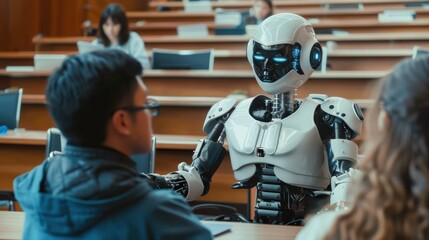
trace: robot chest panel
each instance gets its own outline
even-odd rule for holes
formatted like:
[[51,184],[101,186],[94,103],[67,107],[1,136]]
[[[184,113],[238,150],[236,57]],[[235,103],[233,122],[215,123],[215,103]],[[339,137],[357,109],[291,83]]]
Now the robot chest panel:
[[302,166],[323,159],[323,146],[321,142],[319,134],[313,119],[315,108],[317,105],[304,102],[298,110],[287,118],[266,123],[257,121],[250,116],[247,106],[242,106],[238,105],[236,109],[228,120],[226,127],[228,141],[233,169],[237,169],[245,165],[256,163],[263,163],[270,164],[284,168],[290,171],[301,171],[306,168]]

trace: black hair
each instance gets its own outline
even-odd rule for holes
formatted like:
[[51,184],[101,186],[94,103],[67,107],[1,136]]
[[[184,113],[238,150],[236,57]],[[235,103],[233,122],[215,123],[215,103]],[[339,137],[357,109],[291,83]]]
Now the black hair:
[[103,26],[108,19],[110,17],[114,23],[120,24],[121,28],[119,33],[118,40],[119,44],[122,45],[126,43],[129,39],[129,31],[128,20],[126,16],[124,8],[119,4],[115,3],[111,3],[105,7],[101,15],[99,20],[98,31],[98,37],[100,42],[106,47],[111,45],[110,41],[104,32]]
[[264,2],[268,5],[268,6],[270,10],[270,14],[268,15],[272,15],[273,13],[273,4],[271,0],[258,0]]
[[71,144],[90,146],[98,146],[105,140],[106,134],[107,124],[113,113],[122,104],[131,104],[138,85],[136,78],[137,75],[141,75],[142,68],[139,62],[127,54],[119,50],[107,49],[86,54],[72,56],[66,59],[59,69],[58,69],[49,77],[46,89],[46,98],[49,112],[58,127]]

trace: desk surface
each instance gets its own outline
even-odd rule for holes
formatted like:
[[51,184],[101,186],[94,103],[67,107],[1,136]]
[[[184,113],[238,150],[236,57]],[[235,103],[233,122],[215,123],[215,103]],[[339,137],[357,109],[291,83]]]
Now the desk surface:
[[[46,131],[22,130],[18,130],[16,131],[10,130],[6,135],[0,136],[0,144],[12,144],[29,145],[44,146],[46,143]],[[168,149],[175,148],[173,149],[193,150],[196,146],[200,139],[205,138],[205,136],[182,135],[158,134],[154,134],[157,139],[157,149]]]
[[[248,240],[259,239],[269,239],[273,240],[280,239],[285,240],[294,239],[301,228],[292,226],[271,225],[261,224],[244,223],[222,222],[210,222],[210,224],[227,224],[231,226],[231,231],[222,234],[215,238],[221,240],[229,240],[244,239]],[[16,212],[0,211],[0,239],[22,239],[23,223],[24,225],[25,216],[24,212]]]

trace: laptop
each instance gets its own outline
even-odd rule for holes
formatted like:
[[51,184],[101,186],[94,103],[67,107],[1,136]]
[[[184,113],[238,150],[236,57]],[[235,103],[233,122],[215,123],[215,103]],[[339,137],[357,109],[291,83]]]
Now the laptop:
[[66,54],[35,54],[34,57],[34,70],[37,71],[51,71],[59,67],[63,62],[67,56]]
[[94,44],[90,42],[82,41],[77,41],[77,46],[79,54],[82,54],[91,52],[104,49],[104,46],[100,44]]

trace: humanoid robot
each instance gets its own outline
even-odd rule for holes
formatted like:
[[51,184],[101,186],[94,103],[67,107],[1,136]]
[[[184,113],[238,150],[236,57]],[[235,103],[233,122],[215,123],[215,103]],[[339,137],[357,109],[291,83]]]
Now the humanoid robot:
[[185,189],[182,194],[190,200],[208,192],[211,177],[219,166],[225,152],[222,146],[225,135],[228,141],[230,158],[235,178],[239,181],[232,186],[237,189],[248,189],[256,186],[255,222],[275,224],[293,224],[302,219],[310,206],[318,201],[318,195],[325,190],[330,190],[331,205],[344,200],[346,187],[357,160],[358,149],[356,144],[352,141],[361,131],[363,115],[358,105],[346,99],[321,95],[311,95],[302,100],[295,99],[296,90],[308,80],[313,71],[319,67],[322,57],[322,49],[315,36],[313,28],[307,20],[295,14],[281,13],[267,18],[258,28],[247,46],[247,58],[252,67],[256,79],[262,90],[274,97],[259,95],[237,103],[235,99],[225,99],[212,106],[205,119],[204,131],[211,134],[197,148],[191,165],[181,164],[178,171],[160,179],[166,179],[166,185],[179,191]]

